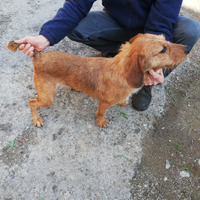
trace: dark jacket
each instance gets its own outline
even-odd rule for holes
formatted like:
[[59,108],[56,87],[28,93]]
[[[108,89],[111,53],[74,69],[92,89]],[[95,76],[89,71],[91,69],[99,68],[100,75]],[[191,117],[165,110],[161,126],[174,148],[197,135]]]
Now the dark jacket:
[[[144,33],[164,34],[167,40],[173,42],[172,35],[173,27],[176,22],[181,8],[182,0],[102,0],[102,4],[111,16],[123,27],[128,30],[140,29],[144,29]],[[40,34],[45,36],[49,40],[51,45],[56,44],[72,31],[78,24],[87,14],[90,10],[93,4],[97,0],[68,0],[64,3],[63,7],[59,9],[55,17],[51,20],[47,22],[43,25],[41,29]]]

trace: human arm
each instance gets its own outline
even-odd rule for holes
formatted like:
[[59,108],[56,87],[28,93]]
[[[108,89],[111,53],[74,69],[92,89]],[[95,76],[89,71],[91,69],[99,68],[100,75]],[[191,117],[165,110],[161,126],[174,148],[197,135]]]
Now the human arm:
[[173,33],[173,27],[177,21],[182,3],[182,0],[165,0],[167,1],[159,0],[155,0],[152,5],[147,19],[146,22],[144,30],[144,33],[150,33],[158,35],[160,34],[164,34],[167,40],[171,42],[173,42],[172,31]]
[[63,8],[60,8],[57,13],[55,17],[51,20],[45,23],[42,27],[40,33],[40,35],[36,37],[28,36],[19,40],[14,41],[17,43],[22,45],[20,45],[19,49],[23,51],[22,52],[31,57],[33,57],[34,53],[34,49],[41,51],[43,50],[50,45],[53,45],[57,43],[64,38],[67,34],[71,32],[76,25],[78,25],[78,24],[83,17],[86,16],[92,6],[92,5],[95,0],[72,0],[70,1],[65,1]]
[[62,8],[60,8],[54,18],[45,23],[41,28],[40,34],[47,38],[50,42],[50,45],[53,45],[57,43],[70,33],[79,23],[87,14],[96,0],[72,0],[68,1],[65,1],[65,2]]

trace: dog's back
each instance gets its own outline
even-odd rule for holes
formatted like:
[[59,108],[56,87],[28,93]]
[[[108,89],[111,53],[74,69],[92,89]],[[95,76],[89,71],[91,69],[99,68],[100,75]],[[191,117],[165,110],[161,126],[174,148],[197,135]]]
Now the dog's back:
[[[90,93],[94,94],[94,91],[97,90],[100,77],[99,69],[100,71],[100,65],[98,61],[96,65],[95,66],[95,62],[88,62],[88,58],[79,56],[71,55],[71,54],[53,51],[51,51],[41,54],[40,59],[37,59],[33,58],[32,61],[34,66],[35,74],[35,75],[44,77],[45,76],[49,79],[54,79],[59,84],[63,85],[67,85],[74,89],[74,90],[81,91],[93,97],[93,98],[97,98],[90,94]],[[100,61],[103,62],[105,61]]]

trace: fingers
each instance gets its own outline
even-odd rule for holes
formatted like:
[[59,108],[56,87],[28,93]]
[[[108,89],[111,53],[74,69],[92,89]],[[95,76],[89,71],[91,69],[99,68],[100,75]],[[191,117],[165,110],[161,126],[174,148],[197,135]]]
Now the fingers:
[[152,69],[150,70],[149,71],[149,72],[146,76],[144,81],[144,85],[156,85],[160,83],[164,82],[164,77],[161,69],[158,74],[157,72],[156,72]]
[[25,46],[25,44],[21,44],[19,47],[19,50],[23,50]]
[[20,50],[25,54],[28,56],[33,57],[34,53],[34,47],[27,41],[29,41],[29,37],[24,37],[26,38],[23,38],[19,40],[15,40],[15,42],[18,44],[22,44],[19,46],[19,50]]
[[31,45],[29,41],[31,39],[29,39],[30,37],[28,36],[26,37],[25,37],[19,40],[15,40],[14,42],[18,44],[22,44],[19,46],[19,50],[20,50],[25,54],[31,57],[33,57],[34,53],[33,50],[34,52],[34,47],[32,46]]
[[25,54],[28,56],[33,57],[34,53],[34,48],[35,47],[31,46],[30,47],[26,52]]
[[146,86],[153,85],[157,85],[156,82],[152,81],[151,77],[149,75],[149,78],[148,76],[144,82],[144,85],[148,85]]
[[34,47],[30,45],[32,44],[25,44],[27,45],[23,44],[21,45],[20,45],[19,49],[25,54],[28,56],[33,57],[34,53]]
[[159,72],[160,73],[156,73],[153,69],[150,69],[149,72],[151,76],[151,80],[153,85],[158,85],[156,84],[164,82],[164,77],[161,69]]
[[20,50],[27,55],[31,57],[33,57],[34,53],[34,49],[38,51],[42,51],[43,50],[50,45],[50,44],[49,40],[42,35],[38,35],[40,36],[27,36],[19,40],[16,40],[14,41],[18,44],[22,44],[19,46],[19,50]]
[[26,39],[26,37],[23,38],[19,40],[15,40],[14,42],[18,44],[22,44],[27,42]]

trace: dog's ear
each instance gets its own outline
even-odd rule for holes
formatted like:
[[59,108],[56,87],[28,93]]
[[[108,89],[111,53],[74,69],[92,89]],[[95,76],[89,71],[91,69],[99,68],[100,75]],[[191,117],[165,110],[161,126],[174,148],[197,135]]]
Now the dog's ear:
[[130,42],[128,43],[132,44],[135,39],[142,36],[143,35],[145,34],[139,33],[128,41]]
[[135,88],[140,88],[143,84],[144,76],[144,72],[142,64],[143,57],[141,56],[133,56],[132,55],[131,60],[128,71],[126,77],[127,82],[130,87]]

